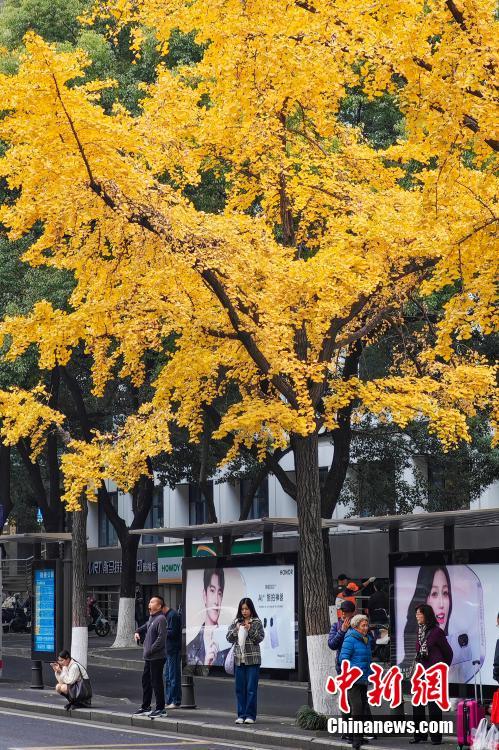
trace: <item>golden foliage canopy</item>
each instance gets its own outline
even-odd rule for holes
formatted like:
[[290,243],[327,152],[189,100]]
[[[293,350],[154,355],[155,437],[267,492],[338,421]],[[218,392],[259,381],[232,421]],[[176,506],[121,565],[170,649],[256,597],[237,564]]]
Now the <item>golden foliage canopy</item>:
[[[165,351],[165,340],[177,342],[156,380],[154,398],[114,436],[96,435],[92,444],[76,443],[65,461],[69,503],[74,507],[82,490],[109,476],[128,488],[145,468],[145,458],[169,447],[168,425],[173,419],[197,439],[203,426],[203,408],[236,384],[240,398],[224,415],[217,435],[234,434],[234,449],[257,442],[261,451],[288,443],[290,434],[305,435],[335,424],[337,410],[355,398],[363,409],[403,424],[424,415],[446,447],[468,436],[466,419],[492,402],[495,372],[483,359],[458,353],[455,342],[494,331],[497,269],[497,138],[496,127],[497,38],[493,2],[406,0],[394,3],[338,0],[191,0],[111,0],[95,7],[95,14],[106,18],[112,32],[132,23],[137,48],[143,27],[153,28],[164,51],[173,29],[193,31],[206,48],[201,62],[172,70],[160,65],[155,83],[144,87],[142,113],[136,118],[119,106],[107,115],[99,104],[99,92],[113,81],[82,83],[87,60],[83,53],[60,52],[30,32],[18,74],[0,77],[3,117],[0,136],[8,145],[0,170],[19,197],[1,208],[0,218],[16,239],[39,222],[44,231],[25,255],[28,263],[70,269],[77,282],[67,314],[41,300],[28,317],[5,319],[0,331],[9,337],[11,358],[35,343],[43,368],[66,363],[81,340],[92,357],[95,392],[100,393],[116,371],[138,384],[143,380],[145,351]],[[448,298],[441,321],[428,327],[416,357],[399,357],[390,376],[365,383],[342,375],[346,355],[357,342],[372,342],[401,314],[409,300],[445,290]],[[358,130],[337,117],[341,102],[353,86],[373,97],[391,90],[405,116],[406,137],[385,151],[374,150]],[[225,170],[229,195],[224,210],[214,215],[196,210],[183,191],[208,169]],[[410,187],[401,181],[410,159],[421,166]]]

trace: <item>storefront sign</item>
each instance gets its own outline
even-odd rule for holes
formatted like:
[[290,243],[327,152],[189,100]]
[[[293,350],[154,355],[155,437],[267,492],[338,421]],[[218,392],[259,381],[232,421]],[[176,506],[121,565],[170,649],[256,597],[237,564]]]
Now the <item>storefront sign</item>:
[[[183,545],[162,545],[157,547],[158,557],[157,565],[158,577],[158,583],[165,584],[182,583],[182,560],[184,556],[184,549]],[[232,554],[249,554],[261,552],[261,539],[243,539],[234,542],[231,549]],[[193,544],[193,557],[200,557],[208,556],[212,557],[216,556],[214,545],[207,543]]]
[[[87,571],[88,575],[108,575],[121,574],[122,568],[122,561],[119,560],[90,561],[87,566]],[[139,559],[137,560],[136,573],[157,573],[157,561]]]

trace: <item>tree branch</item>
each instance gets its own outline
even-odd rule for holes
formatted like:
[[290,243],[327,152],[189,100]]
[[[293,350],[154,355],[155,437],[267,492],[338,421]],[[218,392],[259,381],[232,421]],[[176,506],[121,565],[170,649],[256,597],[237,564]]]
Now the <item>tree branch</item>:
[[38,462],[34,463],[31,460],[30,451],[24,439],[22,439],[17,443],[16,447],[22,460],[31,482],[34,492],[36,498],[36,502],[44,517],[50,515],[50,510],[48,502],[46,490],[43,481],[40,467]]
[[84,439],[87,442],[91,442],[92,438],[90,422],[84,401],[82,391],[76,379],[68,370],[65,366],[60,366],[60,370],[64,381],[69,391],[74,403]]

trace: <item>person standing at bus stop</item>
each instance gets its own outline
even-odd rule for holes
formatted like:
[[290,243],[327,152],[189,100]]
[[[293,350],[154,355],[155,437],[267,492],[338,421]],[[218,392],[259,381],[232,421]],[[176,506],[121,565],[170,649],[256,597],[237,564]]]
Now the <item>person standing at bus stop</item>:
[[[162,611],[165,603],[162,597],[156,596],[151,598],[148,605],[150,616],[148,622],[137,629],[134,636],[137,643],[144,639],[143,648],[144,668],[142,677],[143,697],[141,708],[135,713],[139,714],[146,714],[153,718],[165,715],[165,692],[163,680],[163,670],[165,662],[166,640],[166,619]],[[151,703],[153,691],[156,699],[156,709],[152,712]]]
[[165,691],[166,707],[171,709],[180,708],[182,700],[181,677],[182,622],[179,613],[174,609],[165,604],[163,608],[163,613],[166,619],[166,661],[164,669]]
[[237,705],[237,717],[235,723],[240,724],[255,724],[257,713],[257,699],[259,675],[261,662],[260,644],[266,635],[251,598],[245,597],[239,603],[236,618],[229,627],[226,638],[229,643],[234,644],[235,681]]

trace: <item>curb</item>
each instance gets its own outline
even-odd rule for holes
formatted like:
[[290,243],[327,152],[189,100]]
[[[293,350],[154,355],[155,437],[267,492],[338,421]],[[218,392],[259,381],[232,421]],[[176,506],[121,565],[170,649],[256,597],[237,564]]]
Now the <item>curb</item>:
[[[138,729],[154,729],[180,735],[190,736],[194,735],[208,739],[226,741],[226,740],[252,744],[261,743],[262,747],[287,749],[311,750],[323,747],[325,748],[333,746],[339,750],[351,750],[350,744],[321,737],[304,736],[246,727],[233,726],[189,720],[179,721],[173,718],[151,719],[118,712],[107,712],[102,709],[80,709],[68,712],[62,707],[48,705],[11,698],[0,698],[0,708],[9,708],[12,712],[21,711],[47,716],[64,717],[69,721],[73,718],[79,721],[87,721],[91,723],[116,725]],[[379,746],[376,750],[393,750],[393,748],[386,749]]]

